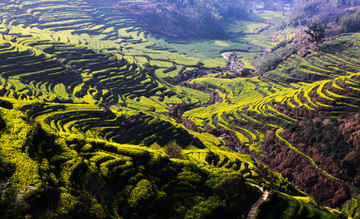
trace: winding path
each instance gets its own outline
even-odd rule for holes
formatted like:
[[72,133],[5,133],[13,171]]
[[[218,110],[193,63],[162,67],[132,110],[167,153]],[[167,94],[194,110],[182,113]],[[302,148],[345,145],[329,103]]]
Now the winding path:
[[259,198],[252,206],[247,216],[247,219],[253,219],[257,211],[261,204],[267,200],[270,194],[270,192],[268,191],[266,191],[262,193],[261,197],[259,197]]

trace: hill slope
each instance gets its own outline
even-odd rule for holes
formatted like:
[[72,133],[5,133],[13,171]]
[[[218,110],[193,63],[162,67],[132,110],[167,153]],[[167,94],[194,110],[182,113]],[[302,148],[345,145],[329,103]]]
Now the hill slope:
[[[290,56],[274,69],[263,76],[243,77],[227,71],[225,59],[219,57],[221,51],[231,48],[253,57],[261,50],[277,43],[268,41],[256,45],[216,40],[183,42],[158,39],[137,25],[135,21],[114,7],[112,2],[45,0],[41,1],[5,1],[0,6],[1,19],[0,34],[0,151],[1,213],[5,218],[24,217],[117,218],[172,217],[185,218],[246,217],[263,192],[262,187],[271,191],[268,200],[259,206],[257,217],[337,218],[345,213],[321,205],[339,208],[347,201],[354,200],[343,210],[350,216],[356,215],[359,175],[357,153],[359,120],[358,115],[360,83],[359,74],[359,34],[346,35],[321,44],[318,52],[302,57],[295,55]],[[268,14],[261,16],[253,15],[253,24],[265,25]],[[280,21],[285,18],[274,12]],[[265,37],[254,35],[254,39]]]

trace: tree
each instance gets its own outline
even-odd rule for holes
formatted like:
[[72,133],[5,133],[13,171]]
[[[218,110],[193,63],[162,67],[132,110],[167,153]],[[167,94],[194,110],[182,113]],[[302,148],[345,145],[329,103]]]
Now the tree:
[[229,178],[223,180],[219,185],[215,187],[214,191],[215,195],[225,202],[225,210],[228,215],[228,218],[244,218],[244,212],[246,212],[246,209],[249,209],[249,206],[257,200],[260,195],[260,190],[253,188],[246,184],[245,179],[241,177],[233,177]]
[[309,41],[311,42],[315,42],[317,46],[318,44],[325,36],[325,26],[322,25],[318,23],[313,22],[315,23],[311,23],[311,24],[312,25],[308,26],[308,30],[304,30],[306,31],[304,32],[310,36]]

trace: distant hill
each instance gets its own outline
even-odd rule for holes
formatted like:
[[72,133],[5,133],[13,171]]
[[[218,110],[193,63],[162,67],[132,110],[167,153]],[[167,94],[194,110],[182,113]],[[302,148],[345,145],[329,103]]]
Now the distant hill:
[[326,2],[318,0],[305,1],[300,7],[300,4],[297,11],[294,15],[291,22],[294,26],[301,25],[307,25],[312,22],[316,22],[320,23],[325,24],[338,20],[346,14],[352,14],[356,12],[356,11],[360,9],[360,2],[352,0],[335,0]]
[[224,20],[234,17],[239,18],[245,18],[247,12],[244,1],[207,1],[197,0],[191,1],[169,0],[152,0],[148,1],[121,1],[117,3],[117,8],[137,19],[138,22],[144,27],[151,32],[160,34],[166,36],[176,38],[198,37],[205,38],[225,38],[225,33],[222,24]]

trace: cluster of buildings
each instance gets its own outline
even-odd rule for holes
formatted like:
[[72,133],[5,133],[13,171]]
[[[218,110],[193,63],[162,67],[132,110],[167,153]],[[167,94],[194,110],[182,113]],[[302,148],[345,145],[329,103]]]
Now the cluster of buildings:
[[259,14],[264,13],[265,10],[273,10],[277,11],[290,12],[295,10],[295,6],[291,4],[283,4],[279,3],[265,4],[264,2],[260,2],[253,5],[252,6],[250,9],[251,14],[252,13]]

